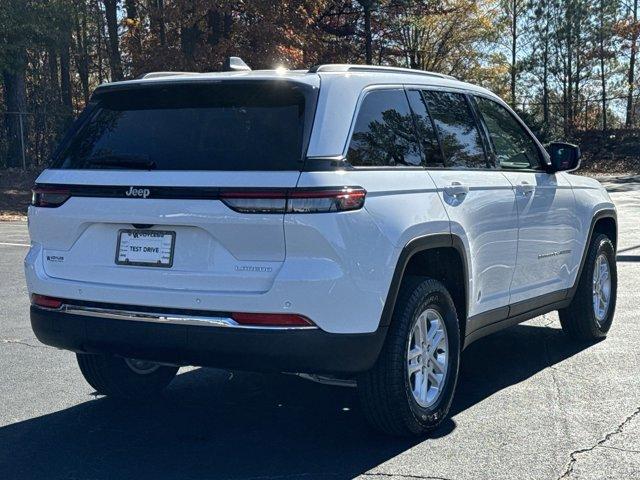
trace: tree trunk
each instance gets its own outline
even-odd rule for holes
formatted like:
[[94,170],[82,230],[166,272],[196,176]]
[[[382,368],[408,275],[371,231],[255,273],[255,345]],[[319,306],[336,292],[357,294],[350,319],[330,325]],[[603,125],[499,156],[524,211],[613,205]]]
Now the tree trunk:
[[60,97],[60,86],[58,68],[58,64],[57,53],[54,48],[50,47],[47,54],[48,56],[49,78],[49,82],[51,87],[52,97],[57,102]]
[[64,42],[61,47],[60,56],[61,90],[62,103],[65,108],[65,112],[68,116],[64,123],[70,123],[71,118],[73,111],[73,95],[71,79],[70,45],[71,32],[66,32]]
[[231,13],[227,11],[224,15],[223,28],[223,35],[225,39],[230,39],[233,23],[233,17]]
[[574,116],[573,101],[573,54],[574,56],[572,37],[572,15],[567,10],[566,17],[567,25],[566,40],[567,44],[566,83],[566,92],[564,101],[566,110],[565,121],[565,135],[570,136],[573,131]]
[[142,44],[140,34],[140,21],[138,13],[137,2],[136,0],[125,0],[125,5],[127,17],[129,21],[129,30],[131,50],[132,68],[134,78],[139,76],[142,72],[141,71]]
[[563,93],[563,101],[562,105],[563,109],[563,128],[565,137],[568,137],[569,133],[569,125],[568,120],[569,116],[568,107],[568,97],[569,95],[567,85],[568,83],[566,77],[566,72],[562,79]]
[[186,62],[186,65],[189,70],[196,69],[196,52],[201,34],[199,26],[196,20],[195,10],[195,6],[191,5],[190,7],[186,7],[184,12],[183,20],[186,24],[183,25],[180,30],[180,48]]
[[605,13],[604,8],[605,10],[604,0],[600,0],[599,25],[599,43],[600,65],[601,87],[602,117],[602,129],[606,132],[608,128],[607,121],[607,105],[606,86],[605,63],[605,41],[604,37],[605,21],[604,17]]
[[372,38],[371,21],[371,2],[361,2],[364,12],[364,23],[365,45],[365,63],[369,65],[373,64]]
[[413,50],[409,52],[409,68],[414,69],[419,69],[420,67],[419,62],[418,64],[417,54],[418,53]]
[[109,40],[109,58],[112,81],[124,80],[121,56],[119,46],[118,28],[117,9],[118,0],[104,0],[105,10],[105,15]]
[[546,135],[550,132],[550,128],[549,124],[550,120],[549,103],[549,43],[550,39],[549,32],[549,27],[550,17],[548,9],[548,5],[545,5],[546,9],[545,14],[544,46],[543,53],[543,97],[542,101],[543,105],[543,115],[544,131]]
[[516,87],[517,67],[516,63],[517,45],[517,36],[518,32],[517,27],[517,23],[518,17],[517,12],[518,0],[512,0],[511,7],[512,5],[511,46],[511,66],[510,70],[511,76],[511,104],[514,108],[516,104]]
[[209,45],[213,46],[217,45],[220,41],[223,35],[222,19],[222,15],[219,10],[215,8],[211,8],[207,13],[207,41]]
[[574,79],[575,83],[574,96],[575,100],[573,110],[574,114],[574,128],[579,121],[579,112],[580,99],[582,66],[581,49],[582,49],[581,34],[581,18],[579,13],[576,20],[576,41],[574,50],[576,54],[575,57],[575,63],[576,67]]
[[[89,101],[90,96],[89,77],[89,55],[87,49],[87,17],[86,2],[83,2],[83,6],[82,11],[76,17],[76,64],[81,85],[85,106]],[[80,14],[82,18],[80,21],[79,16]]]
[[159,42],[161,47],[166,47],[166,29],[164,15],[164,0],[153,0],[152,3],[153,6],[150,17],[151,29],[158,37]]
[[543,97],[542,101],[543,105],[543,118],[544,128],[545,132],[549,132],[550,128],[549,127],[550,118],[549,105],[549,71],[548,48],[549,47],[545,46],[545,51],[543,61]]
[[634,0],[633,5],[633,22],[631,44],[629,67],[627,79],[628,83],[627,103],[626,114],[626,121],[625,123],[627,127],[632,127],[635,121],[634,100],[635,67],[637,51],[638,27],[637,29],[638,15],[638,0]]
[[26,84],[25,79],[27,62],[26,59],[26,51],[22,50],[15,55],[13,68],[9,69],[3,71],[4,89],[4,95],[7,112],[5,116],[5,124],[7,139],[7,167],[20,167],[26,164],[26,154],[23,148],[26,148],[27,128],[27,119],[25,114],[27,110],[26,93]]
[[98,14],[97,16],[96,23],[97,29],[96,33],[97,43],[97,66],[98,80],[99,84],[102,84],[104,80],[103,63],[103,43],[104,32],[103,17],[98,2],[96,10]]

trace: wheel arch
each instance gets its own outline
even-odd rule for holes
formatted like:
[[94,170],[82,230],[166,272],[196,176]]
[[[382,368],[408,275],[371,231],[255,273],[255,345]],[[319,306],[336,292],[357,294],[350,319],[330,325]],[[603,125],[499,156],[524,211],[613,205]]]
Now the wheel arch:
[[469,289],[468,280],[468,260],[463,241],[457,235],[447,234],[434,234],[415,238],[407,243],[400,254],[392,279],[383,310],[380,325],[387,326],[391,323],[398,294],[403,281],[408,276],[425,276],[441,281],[447,288],[453,299],[459,319],[461,339],[464,339],[468,309],[468,293]]
[[589,240],[592,238],[594,233],[601,233],[607,235],[613,243],[615,249],[617,250],[617,242],[618,238],[617,225],[617,219],[614,212],[613,216],[604,214],[598,217],[595,221],[592,227],[592,232]]
[[618,238],[617,227],[617,214],[615,209],[611,208],[604,208],[606,209],[597,210],[593,215],[582,254],[580,263],[573,286],[567,292],[567,298],[572,299],[577,289],[582,273],[588,253],[589,247],[594,236],[599,233],[606,234],[611,240],[614,246],[614,251],[617,250],[617,242]]

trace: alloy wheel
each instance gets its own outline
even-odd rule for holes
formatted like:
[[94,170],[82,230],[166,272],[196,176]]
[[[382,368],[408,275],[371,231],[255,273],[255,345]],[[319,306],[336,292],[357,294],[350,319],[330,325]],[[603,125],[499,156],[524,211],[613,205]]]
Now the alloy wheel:
[[449,347],[447,333],[444,320],[439,312],[430,307],[421,313],[414,324],[409,340],[407,350],[407,371],[409,379],[409,384],[414,398],[421,407],[430,407],[438,401],[444,387],[448,366]]
[[593,296],[593,304],[594,314],[599,325],[606,319],[609,307],[611,295],[611,278],[609,262],[605,254],[601,253],[596,259],[593,274],[593,286],[592,290]]

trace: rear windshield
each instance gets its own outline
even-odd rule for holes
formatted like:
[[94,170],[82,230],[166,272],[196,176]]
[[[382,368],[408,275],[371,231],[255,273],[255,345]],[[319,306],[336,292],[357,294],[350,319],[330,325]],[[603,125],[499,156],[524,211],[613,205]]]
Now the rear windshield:
[[208,170],[297,170],[301,168],[315,105],[315,92],[313,88],[284,81],[254,81],[250,82],[228,81],[203,84],[179,84],[106,92],[96,97],[97,105],[54,162],[54,168],[73,169]]

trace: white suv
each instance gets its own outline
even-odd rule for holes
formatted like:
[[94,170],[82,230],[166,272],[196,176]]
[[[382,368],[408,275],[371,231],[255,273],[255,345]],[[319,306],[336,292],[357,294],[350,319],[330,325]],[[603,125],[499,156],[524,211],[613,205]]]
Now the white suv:
[[84,378],[101,394],[148,398],[168,385],[182,364],[307,374],[316,378],[357,381],[365,415],[377,427],[393,434],[420,434],[438,425],[448,412],[456,385],[461,349],[482,336],[556,309],[569,337],[592,340],[605,336],[613,319],[616,297],[616,211],[606,191],[594,180],[565,173],[578,167],[580,152],[574,145],[554,143],[546,150],[508,106],[489,91],[443,75],[395,68],[323,64],[308,71],[235,71],[207,74],[153,74],[138,80],[101,85],[89,105],[55,153],[52,166],[38,177],[28,215],[32,246],[25,261],[33,330],[43,343],[76,352]]

